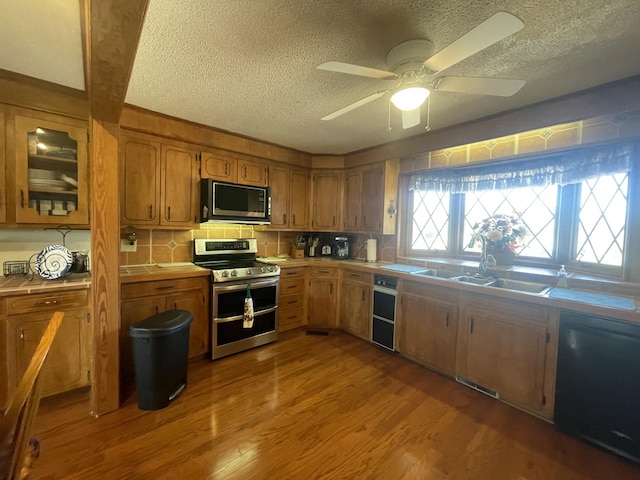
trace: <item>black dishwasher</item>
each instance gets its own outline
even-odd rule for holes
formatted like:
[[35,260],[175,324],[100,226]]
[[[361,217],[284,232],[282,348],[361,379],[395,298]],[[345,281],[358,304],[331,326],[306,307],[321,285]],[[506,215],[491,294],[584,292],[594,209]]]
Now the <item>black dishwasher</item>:
[[634,461],[640,463],[640,325],[608,318],[567,311],[561,311],[560,320],[554,419],[557,426],[562,430]]

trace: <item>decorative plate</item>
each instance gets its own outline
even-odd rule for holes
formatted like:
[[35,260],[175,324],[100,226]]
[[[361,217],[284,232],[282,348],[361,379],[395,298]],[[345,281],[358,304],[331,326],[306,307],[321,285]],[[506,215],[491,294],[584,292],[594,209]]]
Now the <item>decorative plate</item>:
[[43,249],[37,256],[35,263],[36,272],[44,279],[58,279],[67,273],[72,265],[73,257],[70,251],[65,247],[61,245],[52,245]]

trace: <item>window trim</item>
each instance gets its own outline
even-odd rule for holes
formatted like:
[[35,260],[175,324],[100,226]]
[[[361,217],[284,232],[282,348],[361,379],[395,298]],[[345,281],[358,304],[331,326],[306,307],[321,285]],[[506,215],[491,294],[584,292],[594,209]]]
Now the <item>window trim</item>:
[[[515,265],[519,266],[557,270],[559,265],[563,264],[572,272],[602,276],[618,280],[623,280],[629,278],[632,248],[631,243],[632,227],[631,220],[635,215],[634,206],[640,203],[640,199],[635,200],[640,191],[635,188],[640,176],[639,168],[628,172],[627,209],[625,219],[625,233],[622,266],[615,266],[582,262],[571,259],[572,252],[576,250],[578,213],[580,201],[580,184],[558,185],[558,200],[556,207],[555,235],[552,256],[548,259],[536,257],[517,256]],[[402,189],[407,207],[401,223],[406,227],[406,234],[403,242],[404,254],[407,258],[426,259],[442,258],[453,260],[472,261],[477,260],[477,254],[464,251],[463,235],[464,225],[464,208],[465,192],[450,192],[449,248],[447,251],[415,250],[411,248],[411,236],[413,204],[409,176]],[[569,241],[560,241],[568,237]]]

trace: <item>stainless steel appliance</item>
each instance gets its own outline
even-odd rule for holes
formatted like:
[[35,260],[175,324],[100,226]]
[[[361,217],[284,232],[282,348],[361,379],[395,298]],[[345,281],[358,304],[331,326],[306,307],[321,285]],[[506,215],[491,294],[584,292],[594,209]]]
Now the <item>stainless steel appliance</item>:
[[[194,239],[194,263],[199,266],[210,269],[212,273],[212,291],[211,295],[212,315],[211,329],[212,349],[212,360],[269,343],[277,340],[279,279],[280,267],[256,260],[257,244],[256,239]],[[244,303],[248,289],[253,300],[254,319],[252,328],[243,328],[244,310]]]
[[218,222],[227,223],[270,224],[271,199],[269,187],[248,186],[215,181],[211,179],[201,179],[201,190],[200,223],[214,223]]
[[345,236],[336,236],[334,240],[336,244],[333,255],[337,259],[349,259],[349,237]]
[[397,287],[397,278],[384,275],[374,275],[372,318],[372,341],[377,344],[383,347],[393,351],[395,350],[395,330]]

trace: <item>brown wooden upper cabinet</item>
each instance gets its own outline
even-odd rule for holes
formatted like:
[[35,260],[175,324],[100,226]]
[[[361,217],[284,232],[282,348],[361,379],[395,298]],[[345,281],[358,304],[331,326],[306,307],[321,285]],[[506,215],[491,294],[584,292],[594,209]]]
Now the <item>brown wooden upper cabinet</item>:
[[395,232],[395,216],[385,215],[391,200],[396,206],[397,202],[398,160],[393,160],[372,166],[346,170],[345,174],[344,217],[344,230],[351,232],[374,233],[390,234]]
[[6,223],[6,207],[7,197],[5,175],[5,113],[0,110],[0,223]]
[[279,230],[287,229],[298,230],[309,230],[309,188],[310,180],[308,170],[290,168],[285,166],[271,165],[269,173],[271,192],[271,223],[269,228]]
[[225,182],[259,186],[267,186],[269,181],[269,169],[268,164],[258,159],[244,155],[225,151],[201,151],[201,178],[210,178]]
[[324,170],[313,171],[312,178],[313,199],[312,206],[313,210],[312,221],[312,227],[314,230],[327,231],[342,231],[341,218],[341,205],[343,176],[342,171]]
[[[50,120],[30,116],[14,115],[14,134],[10,141],[7,169],[10,178],[14,176],[13,188],[9,207],[14,206],[15,222],[21,224],[54,224],[87,225],[89,220],[87,133],[84,123],[60,117],[47,116]],[[3,204],[3,194],[0,192],[0,200]],[[0,182],[0,190],[5,186]]]
[[164,226],[174,228],[193,228],[197,223],[198,182],[197,161],[198,151],[185,144],[174,142],[168,143],[162,139],[148,135],[126,133],[121,134],[120,142],[121,180],[121,224],[136,226]]
[[371,168],[346,171],[345,180],[345,203],[344,224],[345,230],[352,232],[371,232],[382,233],[384,190],[384,165]]

